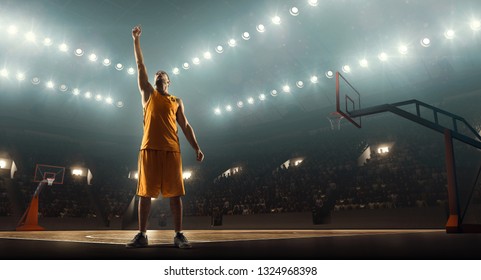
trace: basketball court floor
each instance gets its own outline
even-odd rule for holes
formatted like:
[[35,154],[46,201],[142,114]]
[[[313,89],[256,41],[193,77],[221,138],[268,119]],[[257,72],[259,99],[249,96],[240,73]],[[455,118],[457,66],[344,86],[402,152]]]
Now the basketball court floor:
[[184,232],[193,245],[192,249],[181,250],[173,247],[173,232],[169,230],[153,230],[148,232],[150,247],[137,249],[127,248],[123,245],[136,234],[136,230],[72,231],[0,231],[0,258],[9,260],[38,259],[55,260],[104,259],[108,260],[115,259],[135,260],[142,259],[188,259],[195,260],[218,259],[230,260],[235,259],[284,260],[367,259],[476,259],[481,259],[481,234],[447,234],[443,229],[423,230],[411,230],[190,230]]

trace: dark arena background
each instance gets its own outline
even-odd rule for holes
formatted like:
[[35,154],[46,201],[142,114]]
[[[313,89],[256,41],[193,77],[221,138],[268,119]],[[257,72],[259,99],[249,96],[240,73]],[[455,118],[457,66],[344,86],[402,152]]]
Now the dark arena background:
[[[73,1],[57,0],[1,0],[0,5],[0,258],[9,260],[42,259],[170,259],[318,260],[359,259],[432,259],[457,260],[481,258],[481,192],[479,182],[481,163],[480,143],[481,117],[481,1],[475,0],[420,0],[398,1],[366,0],[286,0],[210,1],[96,0]],[[183,100],[185,112],[206,158],[202,163],[196,162],[194,152],[180,131],[186,195],[183,199],[185,233],[194,246],[189,251],[174,248],[172,219],[167,199],[154,200],[149,221],[149,248],[137,249],[124,248],[137,231],[137,158],[142,136],[142,111],[132,39],[132,27],[142,24],[141,44],[151,83],[156,70],[168,71],[171,81],[170,92]],[[39,181],[54,176],[53,185],[39,188]]]

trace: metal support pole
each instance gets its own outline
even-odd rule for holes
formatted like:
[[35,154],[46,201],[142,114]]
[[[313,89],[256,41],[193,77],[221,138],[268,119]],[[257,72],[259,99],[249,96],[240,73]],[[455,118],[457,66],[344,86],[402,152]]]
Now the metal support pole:
[[459,205],[459,198],[458,193],[456,173],[455,166],[455,159],[454,155],[453,142],[451,132],[449,129],[446,129],[444,133],[445,143],[445,162],[447,174],[448,188],[449,215],[449,217],[446,226],[446,233],[457,233],[461,232],[461,225]]

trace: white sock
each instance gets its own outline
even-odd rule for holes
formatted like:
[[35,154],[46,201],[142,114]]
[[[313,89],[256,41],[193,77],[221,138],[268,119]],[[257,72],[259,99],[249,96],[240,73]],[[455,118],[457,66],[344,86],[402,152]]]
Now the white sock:
[[140,232],[144,238],[145,237],[147,236],[146,232]]

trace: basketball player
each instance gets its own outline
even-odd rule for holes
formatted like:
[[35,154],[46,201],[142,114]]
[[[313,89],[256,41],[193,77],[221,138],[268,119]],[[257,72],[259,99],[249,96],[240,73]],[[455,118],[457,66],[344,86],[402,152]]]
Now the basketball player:
[[140,147],[138,167],[139,171],[137,193],[139,197],[138,214],[140,231],[126,247],[145,247],[149,244],[146,233],[148,219],[151,207],[151,198],[156,198],[160,195],[170,199],[170,207],[172,212],[175,231],[174,245],[180,248],[190,248],[191,245],[182,232],[182,205],[181,196],[185,195],[182,173],[182,165],[179,141],[176,122],[178,123],[188,141],[195,151],[197,160],[202,161],[204,156],[197,142],[193,129],[190,125],[184,113],[184,107],[181,99],[170,94],[169,90],[170,80],[168,74],[164,71],[158,71],[155,75],[153,87],[149,82],[147,73],[140,45],[140,38],[142,31],[140,26],[136,26],[132,30],[135,57],[138,69],[138,83],[143,109],[144,121],[142,142]]

